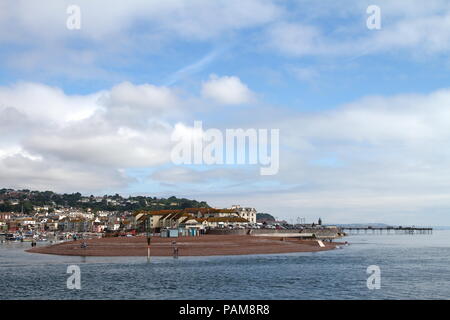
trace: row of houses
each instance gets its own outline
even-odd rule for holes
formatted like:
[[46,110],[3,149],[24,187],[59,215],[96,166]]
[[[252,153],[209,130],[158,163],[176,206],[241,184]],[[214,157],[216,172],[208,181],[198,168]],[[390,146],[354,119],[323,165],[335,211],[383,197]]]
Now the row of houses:
[[158,230],[165,228],[171,228],[202,229],[223,227],[231,225],[238,226],[256,223],[256,210],[253,208],[244,208],[237,205],[223,209],[211,208],[190,208],[175,210],[141,211],[133,213],[103,212],[91,213],[93,212],[71,211],[56,212],[51,214],[38,212],[31,216],[27,216],[22,214],[0,213],[0,231],[30,231],[89,232],[102,233],[106,231],[122,231],[127,232],[135,230],[140,231],[145,231],[149,229]]
[[52,232],[56,231],[63,232],[91,232],[100,233],[106,230],[129,230],[132,226],[132,215],[119,215],[115,214],[105,215],[78,214],[64,215],[48,215],[36,214],[31,216],[27,216],[22,214],[0,213],[0,231],[6,232],[27,231],[45,231]]
[[222,209],[212,208],[190,208],[175,210],[141,211],[135,213],[133,222],[136,229],[141,231],[148,230],[158,230],[166,228],[184,228],[189,229],[193,228],[198,229],[216,228],[228,226],[241,226],[256,223],[256,210],[253,208],[244,208],[236,205],[229,208]]

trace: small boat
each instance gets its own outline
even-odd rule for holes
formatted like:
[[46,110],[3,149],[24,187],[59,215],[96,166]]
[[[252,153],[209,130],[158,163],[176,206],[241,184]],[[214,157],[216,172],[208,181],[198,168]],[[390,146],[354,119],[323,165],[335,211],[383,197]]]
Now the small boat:
[[26,234],[22,237],[22,241],[25,242],[32,242],[34,239],[33,234]]
[[8,241],[20,241],[21,238],[17,235],[13,234],[6,234],[5,240]]

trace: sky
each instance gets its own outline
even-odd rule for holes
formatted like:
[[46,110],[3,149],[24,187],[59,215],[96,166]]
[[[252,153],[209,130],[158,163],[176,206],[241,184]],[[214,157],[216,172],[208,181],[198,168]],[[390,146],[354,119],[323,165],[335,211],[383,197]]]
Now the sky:
[[[321,217],[324,223],[376,222],[405,225],[450,225],[450,23],[450,3],[445,0],[345,0],[341,1],[321,0],[131,0],[127,1],[95,0],[0,0],[0,187],[102,195],[116,193],[124,195],[176,196],[206,201],[213,207],[248,206],[291,222],[300,217],[312,222]],[[279,171],[273,175],[261,175],[259,165],[202,164],[176,165],[171,158],[174,132],[182,136],[194,133],[194,121],[202,121],[203,129],[279,129]],[[371,4],[380,7],[380,29],[369,29],[366,22],[372,14],[366,10]],[[67,28],[67,21],[73,18],[72,4],[80,9],[80,28]]]

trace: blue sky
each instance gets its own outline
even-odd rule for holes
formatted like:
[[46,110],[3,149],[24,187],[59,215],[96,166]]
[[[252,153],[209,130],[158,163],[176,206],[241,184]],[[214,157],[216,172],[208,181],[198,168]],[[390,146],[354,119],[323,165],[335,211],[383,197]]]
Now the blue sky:
[[[107,1],[65,1],[49,0],[38,2],[4,0],[0,6],[0,180],[5,187],[47,189],[63,192],[142,194],[197,198],[219,207],[241,204],[288,219],[299,217],[315,220],[320,216],[326,222],[380,222],[402,224],[450,224],[445,214],[450,208],[448,159],[450,89],[450,4],[442,0],[418,1],[322,1],[236,0],[152,1],[137,0],[113,4]],[[195,120],[202,120],[205,129],[253,128],[280,129],[280,172],[273,176],[260,176],[258,166],[221,165],[217,166],[198,165],[176,166],[170,161],[171,135],[175,130],[191,130]],[[366,25],[368,5],[378,5],[381,11],[381,30],[369,30]],[[66,26],[68,5],[80,7],[81,29],[69,30]]]

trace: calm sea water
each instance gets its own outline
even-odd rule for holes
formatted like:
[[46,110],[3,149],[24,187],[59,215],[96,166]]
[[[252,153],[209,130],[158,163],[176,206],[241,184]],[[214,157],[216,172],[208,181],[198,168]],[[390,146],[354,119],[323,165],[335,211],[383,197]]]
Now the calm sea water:
[[[366,235],[350,236],[345,239],[350,242],[350,246],[328,252],[266,255],[206,257],[154,258],[149,265],[144,257],[109,258],[87,257],[65,257],[27,253],[23,250],[31,247],[29,243],[0,244],[0,299],[446,299],[450,298],[450,231],[434,231],[433,235]],[[78,265],[81,270],[81,290],[69,290],[66,286],[68,265]],[[366,285],[367,275],[366,270],[369,265],[378,265],[381,270],[381,289],[369,290]]]

